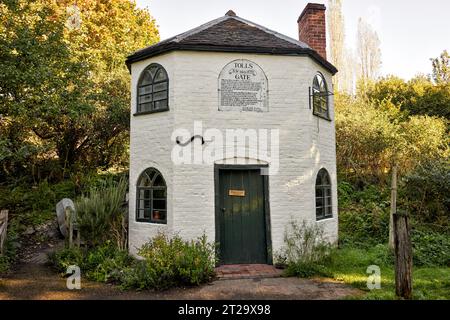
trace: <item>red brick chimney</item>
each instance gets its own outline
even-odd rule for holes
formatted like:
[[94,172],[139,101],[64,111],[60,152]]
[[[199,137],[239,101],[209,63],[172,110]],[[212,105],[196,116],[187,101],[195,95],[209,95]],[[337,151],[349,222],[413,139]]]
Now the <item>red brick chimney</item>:
[[327,58],[326,49],[326,23],[325,12],[326,8],[324,4],[308,3],[300,16],[298,20],[299,36],[299,40],[307,44],[319,54],[326,59]]

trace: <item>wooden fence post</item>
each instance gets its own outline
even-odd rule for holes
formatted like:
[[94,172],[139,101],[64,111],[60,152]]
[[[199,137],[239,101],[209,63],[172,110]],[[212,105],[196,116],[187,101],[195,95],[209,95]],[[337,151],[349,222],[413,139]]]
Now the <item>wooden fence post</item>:
[[405,299],[412,299],[412,246],[410,236],[410,228],[407,214],[400,211],[393,215],[394,221],[395,259],[395,273],[396,295]]
[[68,229],[68,244],[69,248],[72,248],[73,244],[73,213],[71,209],[70,208],[66,208],[65,210]]
[[6,240],[7,233],[8,219],[8,210],[1,210],[0,213],[0,255],[3,255],[4,253],[4,247]]
[[390,209],[389,234],[389,248],[393,250],[394,250],[395,245],[394,244],[394,234],[393,217],[395,214],[397,210],[397,181],[398,169],[397,164],[393,163],[395,164],[392,166],[391,177],[392,175],[391,184],[391,188]]

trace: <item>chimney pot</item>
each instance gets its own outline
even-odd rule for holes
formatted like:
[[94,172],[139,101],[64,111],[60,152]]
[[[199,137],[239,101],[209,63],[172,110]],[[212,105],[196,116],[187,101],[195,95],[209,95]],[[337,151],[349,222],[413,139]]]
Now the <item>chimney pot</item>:
[[299,17],[297,21],[299,30],[299,40],[307,44],[324,58],[327,59],[326,46],[326,22],[325,13],[326,9],[325,5],[321,4],[313,3],[308,3],[307,5]]

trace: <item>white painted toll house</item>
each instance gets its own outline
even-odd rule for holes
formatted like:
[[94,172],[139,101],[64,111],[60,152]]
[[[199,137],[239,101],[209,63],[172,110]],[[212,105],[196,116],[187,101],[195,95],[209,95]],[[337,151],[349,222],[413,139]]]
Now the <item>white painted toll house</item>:
[[327,239],[336,242],[338,223],[334,108],[332,92],[332,77],[338,70],[326,60],[325,6],[317,4],[308,4],[298,19],[299,40],[293,39],[237,16],[233,11],[199,27],[136,52],[126,59],[132,78],[130,162],[129,223],[129,246],[132,254],[159,231],[178,234],[187,240],[204,235],[218,244],[221,264],[272,264],[274,254],[282,248],[286,226],[292,219],[303,220],[323,226]]

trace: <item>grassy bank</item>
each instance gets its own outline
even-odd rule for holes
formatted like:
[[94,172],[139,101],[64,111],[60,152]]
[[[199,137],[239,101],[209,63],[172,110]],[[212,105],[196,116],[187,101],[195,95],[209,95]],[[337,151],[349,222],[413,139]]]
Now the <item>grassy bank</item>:
[[[386,259],[391,259],[383,252],[382,245],[377,248],[369,249],[345,248],[339,249],[334,252],[325,267],[325,271],[328,276],[362,290],[366,291],[366,295],[362,297],[357,297],[358,299],[381,300],[387,300],[398,299],[395,295],[395,282],[394,267],[393,263],[389,263]],[[435,300],[450,299],[450,267],[414,267],[413,276],[413,298],[420,300]],[[376,265],[380,267],[381,271],[381,289],[369,290],[367,287],[367,281],[369,274],[366,272],[369,265]]]

